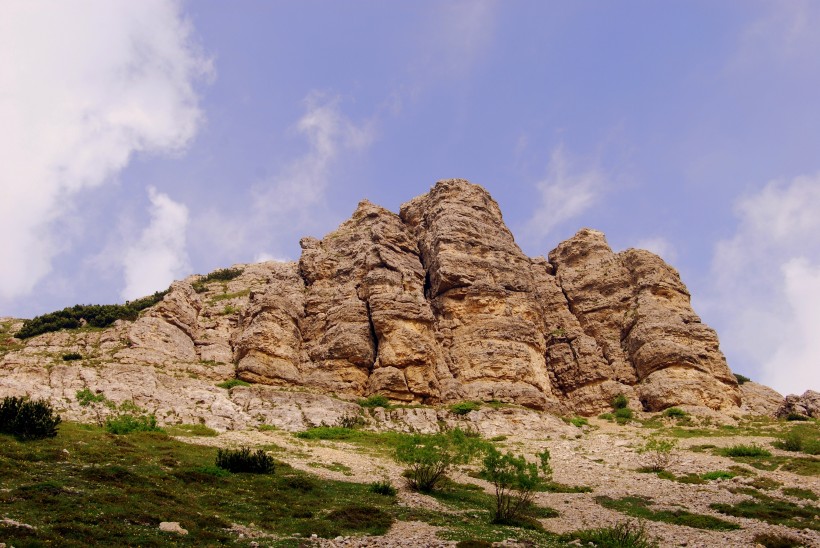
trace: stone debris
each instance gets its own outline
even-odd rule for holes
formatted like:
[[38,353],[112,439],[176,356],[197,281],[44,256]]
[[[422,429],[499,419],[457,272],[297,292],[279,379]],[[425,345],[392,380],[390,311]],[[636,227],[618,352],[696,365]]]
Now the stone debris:
[[187,529],[182,528],[179,522],[161,522],[159,525],[159,530],[165,532],[173,533],[183,535],[187,535],[188,533]]

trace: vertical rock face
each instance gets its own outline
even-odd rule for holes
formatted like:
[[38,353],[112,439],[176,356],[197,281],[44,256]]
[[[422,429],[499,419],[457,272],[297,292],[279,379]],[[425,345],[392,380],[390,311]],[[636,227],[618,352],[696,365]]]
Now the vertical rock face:
[[[245,265],[237,278],[193,278],[173,284],[165,299],[132,323],[120,322],[95,344],[85,335],[47,334],[33,339],[17,351],[16,343],[0,348],[0,368],[33,367],[46,347],[70,344],[107,368],[78,372],[84,378],[95,378],[118,366],[153,368],[168,375],[215,381],[234,376],[253,383],[302,388],[352,398],[379,393],[403,402],[434,403],[471,399],[504,401],[560,413],[594,414],[609,409],[612,397],[623,392],[637,409],[658,410],[675,405],[700,405],[718,409],[737,408],[741,394],[718,346],[717,335],[691,310],[689,295],[677,272],[652,253],[636,250],[613,253],[601,232],[584,229],[549,253],[549,260],[524,256],[503,221],[499,206],[483,188],[462,180],[446,180],[402,206],[399,215],[363,200],[350,219],[322,239],[304,238],[299,262]],[[197,397],[206,402],[213,399],[203,392]],[[218,404],[211,403],[213,413],[219,414]]]

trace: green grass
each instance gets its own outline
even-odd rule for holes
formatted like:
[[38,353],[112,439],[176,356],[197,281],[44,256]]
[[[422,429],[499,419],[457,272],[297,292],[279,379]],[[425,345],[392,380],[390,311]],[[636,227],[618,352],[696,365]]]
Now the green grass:
[[781,490],[783,494],[806,500],[816,501],[820,497],[815,493],[812,490],[800,488],[791,487],[785,487]]
[[643,497],[629,496],[615,499],[605,496],[599,496],[594,499],[604,507],[641,519],[645,519],[702,529],[717,530],[734,530],[740,528],[736,524],[707,515],[691,513],[685,510],[654,510],[650,508],[651,499]]
[[595,529],[575,531],[564,535],[560,538],[569,544],[580,540],[582,546],[593,546],[599,548],[657,548],[658,542],[649,536],[645,529],[644,525],[640,522],[636,525],[628,521],[619,523],[613,526]]
[[375,408],[379,407],[386,408],[391,408],[390,400],[386,396],[379,394],[375,394],[363,399],[359,399],[357,402],[360,406],[367,408]]
[[820,531],[820,508],[811,504],[800,505],[751,490],[744,492],[752,496],[733,505],[720,503],[714,503],[709,506],[719,512],[733,516],[760,520],[768,523],[782,525],[799,529],[808,528]]
[[475,401],[464,401],[451,405],[449,408],[451,412],[457,415],[465,415],[473,411],[478,410],[481,406],[481,402]]
[[755,444],[746,445],[744,444],[738,444],[719,450],[719,453],[724,456],[731,457],[751,457],[755,458],[760,457],[771,457],[771,452]]
[[707,481],[720,480],[735,478],[738,474],[727,471],[719,470],[705,473],[700,475],[701,478]]
[[211,298],[209,302],[212,305],[220,301],[243,297],[250,295],[250,289],[245,289],[240,291],[232,293],[225,293],[217,295]]
[[231,379],[218,384],[217,385],[218,387],[226,389],[230,389],[234,387],[241,386],[250,386],[251,384],[247,382],[240,379]]
[[[31,530],[0,525],[0,535],[7,544],[30,546],[50,544],[65,546],[114,545],[166,546],[171,541],[180,546],[201,546],[231,543],[238,540],[225,530],[233,523],[255,524],[258,529],[287,537],[297,533],[305,538],[314,533],[331,538],[341,534],[382,533],[396,513],[391,499],[369,491],[366,485],[315,479],[280,462],[274,475],[226,474],[213,467],[217,449],[178,442],[161,432],[137,432],[126,437],[110,435],[97,427],[67,423],[55,439],[22,443],[10,437],[0,435],[0,472],[4,479],[0,499],[4,516],[38,528]],[[179,521],[190,535],[172,539],[156,529],[160,521]],[[364,519],[367,512],[374,519]]]
[[214,437],[218,435],[218,432],[202,424],[178,424],[180,425],[167,426],[165,429],[169,435],[178,436]]

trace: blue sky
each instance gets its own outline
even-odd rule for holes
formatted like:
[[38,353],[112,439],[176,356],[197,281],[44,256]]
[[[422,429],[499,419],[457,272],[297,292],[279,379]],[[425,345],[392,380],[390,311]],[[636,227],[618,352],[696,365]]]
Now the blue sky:
[[298,258],[301,235],[322,236],[350,215],[362,197],[397,211],[401,203],[426,191],[439,178],[462,177],[485,186],[497,200],[520,246],[530,255],[544,255],[583,225],[604,230],[613,248],[644,247],[659,253],[681,272],[697,312],[718,331],[731,368],[786,393],[820,388],[820,64],[820,4],[815,2],[693,1],[670,2],[426,1],[175,2],[170,0],[49,2],[9,1],[0,6],[0,221],[5,237],[0,244],[0,316],[27,317],[78,303],[118,302],[163,289],[174,279],[240,262]]

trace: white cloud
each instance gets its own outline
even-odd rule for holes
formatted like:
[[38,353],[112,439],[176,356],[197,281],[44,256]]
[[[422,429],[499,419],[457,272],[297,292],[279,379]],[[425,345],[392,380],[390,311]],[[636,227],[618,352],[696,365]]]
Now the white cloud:
[[595,166],[578,169],[562,145],[553,150],[545,178],[536,183],[541,198],[541,202],[527,224],[525,229],[528,236],[540,241],[563,223],[578,216],[596,204],[604,192],[605,178],[603,173]]
[[642,249],[650,251],[661,257],[668,263],[676,262],[677,256],[677,251],[673,243],[662,237],[652,237],[639,240],[634,247],[638,249]]
[[789,181],[771,181],[758,192],[739,200],[736,209],[739,221],[734,237],[717,243],[713,263],[713,273],[718,297],[714,304],[726,328],[722,333],[722,345],[735,369],[751,373],[757,372],[758,380],[784,393],[801,393],[807,389],[820,389],[820,346],[818,332],[820,325],[820,214],[820,174],[813,176],[801,176]]
[[148,191],[151,204],[150,216],[151,220],[149,224],[143,231],[139,240],[124,252],[122,261],[126,285],[122,292],[122,298],[129,300],[150,294],[167,288],[174,279],[183,277],[191,272],[186,251],[186,234],[188,222],[188,210],[186,206],[174,201],[164,194],[159,193],[155,188],[149,186]]
[[105,183],[126,166],[134,152],[178,152],[186,146],[203,120],[192,83],[209,72],[210,66],[194,46],[191,27],[181,16],[178,3],[170,0],[142,0],[138,2],[97,0],[82,3],[14,1],[0,3],[0,150],[4,151],[0,169],[0,231],[13,237],[0,238],[0,300],[23,296],[50,272],[52,258],[70,243],[67,237],[57,233],[53,224],[65,221],[75,193]]

